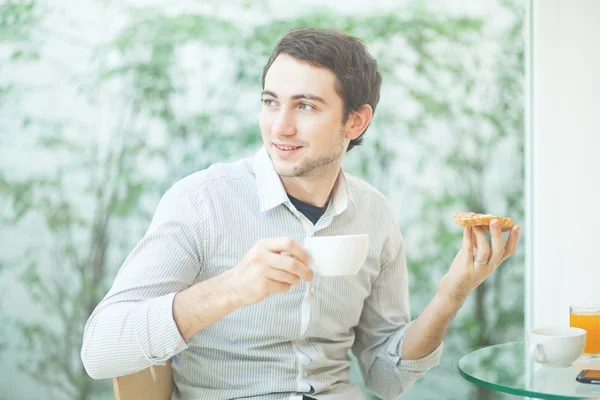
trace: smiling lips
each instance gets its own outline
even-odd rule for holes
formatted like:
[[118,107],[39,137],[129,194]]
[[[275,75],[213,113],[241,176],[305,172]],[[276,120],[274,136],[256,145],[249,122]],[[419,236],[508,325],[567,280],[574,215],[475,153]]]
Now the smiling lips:
[[303,146],[293,146],[289,145],[277,144],[273,143],[274,146],[278,149],[284,151],[290,151],[298,149],[302,147]]
[[279,157],[284,158],[291,157],[297,154],[303,147],[304,146],[293,146],[289,145],[277,144],[273,143],[273,148],[274,146],[275,151]]

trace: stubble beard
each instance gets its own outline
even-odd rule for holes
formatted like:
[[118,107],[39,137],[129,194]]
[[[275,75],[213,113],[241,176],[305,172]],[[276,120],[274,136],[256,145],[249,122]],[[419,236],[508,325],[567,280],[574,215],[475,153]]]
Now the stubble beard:
[[290,178],[316,176],[323,176],[327,171],[342,155],[344,151],[344,134],[343,130],[340,130],[338,139],[332,146],[332,150],[329,154],[316,158],[309,158],[302,160],[299,164],[289,168],[276,168],[278,174],[282,177]]

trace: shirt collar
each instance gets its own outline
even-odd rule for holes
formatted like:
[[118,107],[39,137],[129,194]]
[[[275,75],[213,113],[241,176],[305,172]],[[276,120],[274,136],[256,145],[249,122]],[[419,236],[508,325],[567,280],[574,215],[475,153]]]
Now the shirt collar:
[[345,174],[342,168],[339,174],[334,185],[332,192],[332,204],[336,215],[340,214],[347,209],[349,201],[353,201],[352,193],[346,179]]
[[[262,213],[283,204],[289,199],[279,176],[274,167],[271,159],[264,146],[254,155],[254,170],[256,178],[260,209]],[[341,170],[334,184],[332,199],[332,203],[336,215],[340,214],[347,209],[349,201],[354,201],[343,170]]]

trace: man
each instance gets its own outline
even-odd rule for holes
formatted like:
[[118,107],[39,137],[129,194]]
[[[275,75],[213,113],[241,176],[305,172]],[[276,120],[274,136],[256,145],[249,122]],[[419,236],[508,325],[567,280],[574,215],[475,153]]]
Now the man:
[[[360,144],[378,103],[381,81],[377,65],[360,41],[338,32],[300,28],[287,34],[277,45],[264,70],[260,125],[264,146],[255,156],[235,163],[216,165],[178,181],[162,198],[146,235],[127,258],[111,289],[87,322],[81,354],[86,370],[94,379],[121,376],[171,359],[176,386],[173,399],[361,399],[362,391],[349,383],[349,349],[357,356],[367,387],[384,399],[396,397],[440,360],[443,339],[449,324],[468,295],[517,249],[518,226],[513,229],[505,245],[498,221],[490,223],[491,248],[483,228],[465,228],[462,246],[432,300],[416,320],[410,322],[407,273],[403,244],[391,204],[370,185],[342,171],[341,164],[347,151]],[[312,273],[310,257],[302,245],[305,237],[368,233],[371,249],[357,276],[325,277]]]

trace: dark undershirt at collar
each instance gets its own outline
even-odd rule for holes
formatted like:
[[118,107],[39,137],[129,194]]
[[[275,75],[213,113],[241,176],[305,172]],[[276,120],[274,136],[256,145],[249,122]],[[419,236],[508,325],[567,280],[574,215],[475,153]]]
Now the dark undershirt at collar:
[[288,197],[296,209],[306,216],[311,222],[315,225],[322,215],[325,213],[327,206],[323,207],[317,207],[299,200],[295,198],[288,194]]

